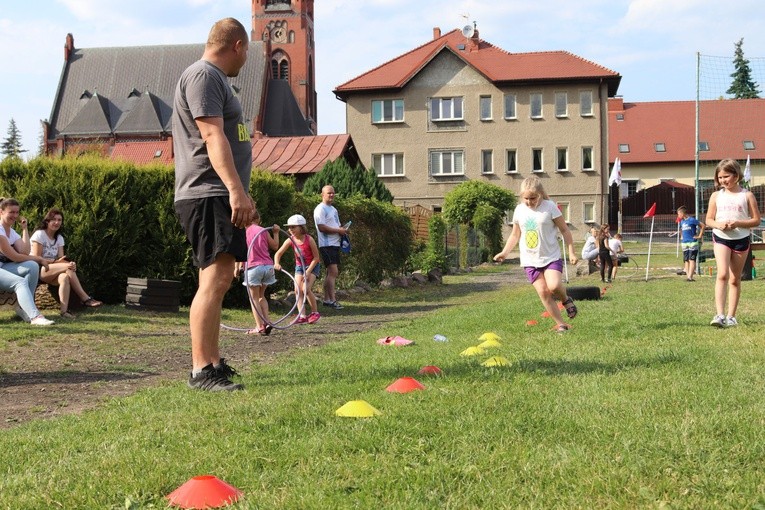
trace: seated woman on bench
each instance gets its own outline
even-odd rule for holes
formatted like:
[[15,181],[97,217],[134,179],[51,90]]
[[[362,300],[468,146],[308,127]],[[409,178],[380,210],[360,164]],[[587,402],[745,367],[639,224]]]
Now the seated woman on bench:
[[31,237],[33,255],[41,256],[49,261],[48,266],[41,271],[40,279],[47,284],[59,287],[58,291],[60,304],[60,313],[62,317],[70,319],[75,317],[68,309],[71,292],[73,289],[85,307],[96,307],[101,306],[102,302],[93,299],[83,288],[77,275],[77,268],[76,263],[65,256],[64,249],[65,242],[61,232],[63,224],[63,214],[59,209],[53,208],[47,214]]

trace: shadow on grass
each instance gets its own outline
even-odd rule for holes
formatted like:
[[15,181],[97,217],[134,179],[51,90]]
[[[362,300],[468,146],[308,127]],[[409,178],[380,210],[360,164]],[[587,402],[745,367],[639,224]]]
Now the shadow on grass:
[[138,379],[142,379],[151,376],[158,375],[154,372],[127,373],[121,372],[94,372],[72,371],[55,371],[51,372],[34,372],[6,373],[0,374],[0,388],[4,388],[18,386],[44,384],[77,384],[97,382],[109,382]]

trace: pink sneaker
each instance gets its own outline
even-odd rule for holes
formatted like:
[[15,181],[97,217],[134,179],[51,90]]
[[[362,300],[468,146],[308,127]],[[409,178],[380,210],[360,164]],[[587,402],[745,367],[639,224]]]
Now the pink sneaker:
[[320,318],[321,317],[319,313],[317,312],[313,312],[308,316],[307,321],[309,324],[313,324],[317,322]]
[[295,323],[298,324],[304,324],[309,322],[309,321],[308,317],[300,316],[299,316],[296,321]]

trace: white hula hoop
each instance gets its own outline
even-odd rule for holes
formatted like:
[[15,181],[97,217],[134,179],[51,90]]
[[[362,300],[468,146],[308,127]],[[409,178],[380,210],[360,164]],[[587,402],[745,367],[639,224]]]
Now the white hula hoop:
[[[245,260],[244,267],[244,281],[248,297],[251,307],[258,315],[263,322],[275,329],[287,329],[296,323],[299,317],[299,313],[292,321],[283,326],[279,325],[292,315],[296,308],[300,311],[304,310],[307,298],[306,286],[307,282],[307,278],[304,279],[303,286],[303,298],[300,302],[296,299],[294,304],[287,313],[276,321],[268,321],[261,313],[259,307],[255,305],[252,295],[249,291],[250,287],[246,274],[249,267]],[[293,250],[299,258],[301,267],[305,267],[304,259],[301,250],[297,248],[296,244],[292,237],[280,229],[279,231],[291,242]],[[249,260],[252,248],[259,236],[266,232],[270,232],[274,227],[267,227],[260,231],[251,241],[248,246],[247,255],[247,260]],[[220,323],[220,327],[227,330],[243,332],[248,332],[254,328],[239,328]],[[287,275],[293,281],[293,286],[297,291],[297,283],[293,275],[282,268],[281,272]]]

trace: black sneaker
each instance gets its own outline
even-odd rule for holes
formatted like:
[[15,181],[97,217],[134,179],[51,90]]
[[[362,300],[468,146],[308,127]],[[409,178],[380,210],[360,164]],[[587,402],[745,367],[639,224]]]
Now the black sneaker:
[[201,372],[196,376],[190,375],[188,382],[188,386],[194,389],[217,392],[218,391],[228,391],[243,390],[244,386],[240,384],[236,384],[231,381],[218,369],[214,368],[211,363],[203,368]]
[[220,358],[219,365],[218,367],[214,367],[220,374],[227,378],[231,378],[239,375],[237,371],[232,367],[226,363],[225,358]]

